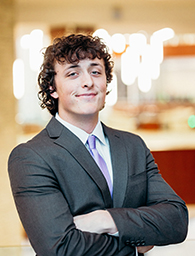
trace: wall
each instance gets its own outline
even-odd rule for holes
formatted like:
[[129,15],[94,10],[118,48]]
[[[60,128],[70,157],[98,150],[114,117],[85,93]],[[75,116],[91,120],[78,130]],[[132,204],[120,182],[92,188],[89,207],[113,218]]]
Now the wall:
[[16,212],[11,193],[9,183],[7,171],[7,161],[9,153],[16,143],[15,111],[15,102],[12,91],[12,66],[14,57],[13,46],[13,21],[14,23],[13,10],[14,4],[13,0],[5,0],[0,2],[0,70],[0,100],[1,104],[0,119],[0,175],[0,234],[0,246],[15,245],[20,243],[21,226]]
[[195,171],[195,150],[165,150],[163,151],[155,151],[154,150],[153,155],[161,173],[163,177],[175,191],[187,204],[195,204],[195,187],[194,189],[195,174],[194,169]]
[[78,0],[41,0],[43,1],[35,0],[16,0],[16,23],[45,23],[51,26],[65,25],[71,27],[78,25],[86,26],[90,25],[96,28],[106,28],[110,34],[119,32],[122,33],[132,33],[143,30],[150,34],[159,29],[166,27],[170,27],[174,29],[177,34],[188,33],[194,33],[195,15],[194,16],[195,8],[195,0],[165,0],[161,1],[151,0],[108,0],[106,1],[102,0],[96,1],[82,0],[76,1]]

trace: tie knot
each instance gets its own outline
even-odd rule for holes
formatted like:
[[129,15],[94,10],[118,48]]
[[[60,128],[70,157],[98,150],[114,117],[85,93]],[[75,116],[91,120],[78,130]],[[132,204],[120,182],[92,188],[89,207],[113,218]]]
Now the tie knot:
[[90,135],[88,138],[88,142],[90,150],[91,149],[96,149],[96,137],[94,135]]

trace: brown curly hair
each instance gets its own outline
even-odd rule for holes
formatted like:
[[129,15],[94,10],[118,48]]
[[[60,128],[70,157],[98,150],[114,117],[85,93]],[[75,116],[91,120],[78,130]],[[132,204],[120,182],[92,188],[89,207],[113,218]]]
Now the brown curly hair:
[[87,58],[93,59],[98,58],[104,60],[107,83],[110,83],[112,79],[113,63],[111,56],[108,52],[107,46],[105,45],[99,37],[94,37],[90,35],[74,34],[69,35],[54,39],[53,44],[47,47],[44,54],[44,60],[42,65],[41,70],[38,76],[38,84],[40,88],[38,95],[41,102],[41,108],[47,108],[50,113],[54,116],[58,110],[58,99],[53,98],[51,95],[56,89],[54,77],[56,74],[55,70],[55,66],[56,62],[62,64],[65,62],[70,63],[74,63]]

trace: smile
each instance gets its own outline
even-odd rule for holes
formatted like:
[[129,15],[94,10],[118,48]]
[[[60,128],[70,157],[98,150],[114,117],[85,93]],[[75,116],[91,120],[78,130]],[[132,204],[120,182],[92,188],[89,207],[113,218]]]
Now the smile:
[[88,98],[92,98],[96,96],[98,94],[96,93],[86,93],[82,94],[76,95],[76,97],[83,97],[86,98],[84,97]]

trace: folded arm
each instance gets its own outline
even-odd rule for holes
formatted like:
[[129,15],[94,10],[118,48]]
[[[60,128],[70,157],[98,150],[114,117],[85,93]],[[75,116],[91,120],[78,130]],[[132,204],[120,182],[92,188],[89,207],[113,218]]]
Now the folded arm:
[[[89,232],[101,234],[106,233],[113,235],[118,232],[118,230],[114,221],[112,217],[108,211],[106,210],[97,210],[90,213],[76,216],[74,218],[74,222],[76,226],[76,228],[84,232]],[[152,246],[138,246],[137,249],[139,253],[145,253],[152,249],[154,247]]]
[[[146,179],[146,201],[135,207],[129,207],[129,203],[127,199],[123,208],[111,208],[107,209],[114,220],[120,235],[120,242],[134,246],[140,246],[140,244],[147,246],[150,245],[155,245],[159,246],[180,243],[186,238],[188,226],[188,211],[184,201],[180,198],[164,180],[159,172],[158,168],[150,151],[146,148],[146,173],[139,173],[136,178],[136,174],[133,179],[138,179],[142,176],[147,176],[142,181],[142,187],[145,179]],[[130,189],[136,194],[136,187]]]
[[[145,252],[153,247],[153,245],[167,245],[182,242],[185,238],[187,234],[188,220],[188,213],[187,208],[184,202],[171,188],[163,179],[159,172],[152,156],[149,150],[147,150],[146,161],[146,172],[143,172],[143,176],[139,174],[133,178],[137,181],[142,178],[142,187],[147,187],[146,194],[146,202],[138,202],[138,206],[132,207],[132,202],[125,201],[125,202],[122,208],[110,208],[105,211],[98,211],[85,215],[75,216],[74,221],[78,229],[84,230],[86,229],[91,232],[104,233],[104,232],[112,234],[118,231],[119,233],[120,245],[124,244],[137,247],[140,253]],[[135,191],[132,187],[131,191],[137,196]],[[146,185],[144,183],[146,179]]]
[[73,221],[73,217],[65,197],[61,191],[57,180],[53,172],[43,158],[26,146],[20,146],[12,152],[9,161],[9,172],[12,190],[14,197],[17,209],[23,225],[30,241],[36,253],[40,256],[50,255],[61,256],[77,255],[78,256],[86,255],[90,256],[96,253],[96,255],[103,256],[117,255],[119,256],[130,255],[134,256],[134,249],[126,246],[119,249],[119,239],[105,234],[100,234],[88,232],[83,232],[77,229]]

